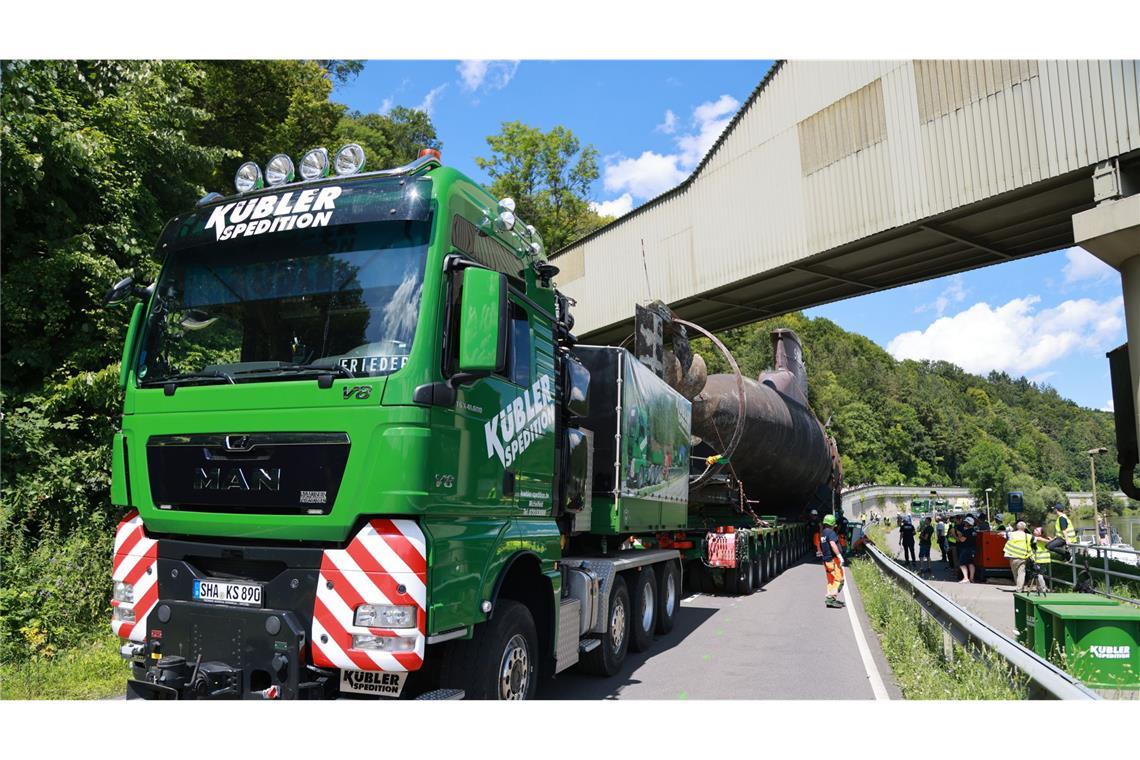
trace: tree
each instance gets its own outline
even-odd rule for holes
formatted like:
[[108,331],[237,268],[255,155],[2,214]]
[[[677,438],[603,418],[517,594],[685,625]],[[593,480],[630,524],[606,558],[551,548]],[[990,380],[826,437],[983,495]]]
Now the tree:
[[497,198],[510,197],[516,201],[516,213],[523,221],[534,225],[542,236],[547,250],[554,251],[604,224],[606,220],[589,208],[589,191],[591,184],[599,177],[598,152],[592,145],[583,146],[571,130],[558,125],[548,132],[515,121],[503,123],[499,134],[486,138],[492,154],[489,158],[476,157],[476,164],[492,178],[491,191]]
[[442,144],[428,115],[422,111],[397,106],[384,115],[355,112],[344,115],[337,124],[335,132],[337,139],[330,143],[329,150],[336,150],[340,145],[350,142],[358,143],[365,151],[367,168],[376,169],[400,166],[413,161],[423,148],[442,149]]
[[1009,490],[1008,486],[1014,474],[1008,462],[1007,450],[1001,443],[989,438],[982,438],[970,449],[965,462],[959,470],[964,484],[968,485],[979,499],[984,499],[986,488],[992,488],[994,493],[1003,494]]

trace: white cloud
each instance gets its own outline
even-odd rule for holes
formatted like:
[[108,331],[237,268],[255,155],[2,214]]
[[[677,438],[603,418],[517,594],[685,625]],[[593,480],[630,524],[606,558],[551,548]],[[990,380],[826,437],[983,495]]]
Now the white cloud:
[[1084,280],[1101,280],[1117,273],[1114,269],[1080,247],[1071,247],[1064,252],[1068,262],[1063,268],[1066,284]]
[[606,166],[603,183],[605,190],[615,193],[625,191],[640,199],[651,198],[678,184],[688,175],[679,167],[679,155],[664,155],[645,150],[637,159],[624,158]]
[[675,132],[677,124],[677,117],[673,111],[667,109],[664,116],[663,122],[657,125],[654,131],[661,132],[667,134],[672,134]]
[[1114,400],[1110,398],[1106,401],[1105,405],[1101,409],[1101,411],[1114,412]]
[[431,115],[437,99],[447,87],[447,84],[445,83],[429,91],[425,96],[422,102],[413,109]]
[[614,199],[598,203],[590,202],[590,208],[600,215],[618,217],[622,216],[630,212],[633,207],[633,199],[630,193],[627,192]]
[[906,332],[895,337],[886,348],[898,359],[925,359],[949,361],[972,373],[983,374],[995,369],[1021,375],[1046,366],[1077,349],[1086,348],[1090,350],[1102,348],[1105,342],[1118,336],[1123,328],[1123,297],[1100,302],[1089,299],[1068,300],[1050,309],[1037,310],[1038,295],[1012,300],[996,309],[982,301],[953,316],[939,318],[925,329]]
[[513,78],[519,65],[519,61],[496,61],[466,60],[460,62],[457,67],[464,88],[469,91],[503,89]]
[[394,105],[393,98],[389,97],[384,99],[379,107],[378,112],[381,115],[385,115],[389,113]]
[[[674,136],[675,152],[664,154],[646,150],[637,158],[620,157],[605,161],[604,186],[609,192],[628,192],[636,199],[647,200],[677,185],[694,169],[723,131],[739,106],[739,101],[726,93],[715,100],[702,103],[693,109],[690,132]],[[671,134],[677,132],[678,120],[673,111],[667,110],[664,121],[655,130]]]
[[965,300],[967,293],[962,275],[954,275],[951,279],[950,283],[933,302],[921,304],[914,309],[914,313],[922,313],[934,308],[939,317],[943,316],[947,308],[953,303],[959,303]]

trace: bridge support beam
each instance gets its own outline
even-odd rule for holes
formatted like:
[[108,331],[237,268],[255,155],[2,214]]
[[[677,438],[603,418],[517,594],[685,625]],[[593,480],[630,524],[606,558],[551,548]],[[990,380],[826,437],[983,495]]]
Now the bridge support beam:
[[1073,222],[1075,243],[1118,270],[1121,274],[1133,396],[1138,417],[1135,421],[1138,439],[1140,439],[1140,192],[1131,195],[1104,200],[1094,208],[1074,215]]

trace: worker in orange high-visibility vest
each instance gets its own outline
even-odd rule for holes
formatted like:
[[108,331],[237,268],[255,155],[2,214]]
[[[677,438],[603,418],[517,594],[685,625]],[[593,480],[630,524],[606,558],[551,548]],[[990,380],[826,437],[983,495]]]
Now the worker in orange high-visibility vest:
[[827,607],[836,608],[846,607],[844,603],[838,599],[838,595],[842,590],[844,583],[843,557],[839,544],[839,537],[834,528],[837,521],[833,514],[824,515],[820,543],[826,578],[826,588],[825,603]]
[[816,558],[821,558],[820,527],[817,509],[811,509],[809,516],[809,530],[811,534],[811,538],[815,553]]

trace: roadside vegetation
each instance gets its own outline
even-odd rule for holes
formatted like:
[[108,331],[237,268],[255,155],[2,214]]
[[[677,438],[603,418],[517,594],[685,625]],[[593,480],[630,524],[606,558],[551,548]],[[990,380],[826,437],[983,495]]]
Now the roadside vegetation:
[[19,662],[0,663],[0,699],[9,700],[42,699],[101,699],[122,695],[128,672],[118,652],[119,640],[108,631],[103,637],[70,647],[51,656],[34,656]]
[[905,698],[917,700],[1002,700],[1025,699],[1028,695],[1025,679],[999,657],[986,650],[975,656],[956,643],[949,660],[943,654],[943,629],[926,614],[909,594],[900,593],[898,587],[887,578],[870,559],[854,560],[851,566],[867,616],[878,635],[884,652]]

